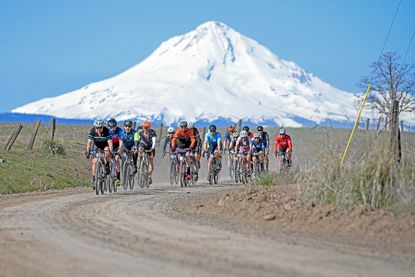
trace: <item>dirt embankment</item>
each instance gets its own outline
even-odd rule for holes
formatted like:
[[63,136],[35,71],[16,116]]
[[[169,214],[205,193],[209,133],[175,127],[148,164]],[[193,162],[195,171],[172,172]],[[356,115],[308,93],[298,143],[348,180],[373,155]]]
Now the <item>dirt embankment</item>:
[[185,212],[200,218],[206,217],[210,219],[223,219],[229,223],[236,222],[248,225],[266,235],[277,236],[282,233],[292,234],[296,233],[313,238],[324,238],[328,242],[332,241],[347,244],[351,243],[357,246],[366,246],[375,247],[380,251],[385,250],[383,254],[387,257],[393,256],[393,252],[404,255],[410,260],[415,261],[415,216],[410,214],[396,214],[382,210],[374,210],[364,206],[346,208],[336,207],[331,205],[320,206],[304,202],[298,199],[297,187],[292,185],[285,186],[271,186],[267,187],[255,186],[249,186],[227,191],[211,198],[199,199],[186,207]]

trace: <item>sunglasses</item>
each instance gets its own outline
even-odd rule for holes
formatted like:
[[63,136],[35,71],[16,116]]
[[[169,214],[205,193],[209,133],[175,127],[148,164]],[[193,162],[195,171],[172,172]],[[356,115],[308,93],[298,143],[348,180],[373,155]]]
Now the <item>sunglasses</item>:
[[103,129],[103,127],[94,127],[97,129]]

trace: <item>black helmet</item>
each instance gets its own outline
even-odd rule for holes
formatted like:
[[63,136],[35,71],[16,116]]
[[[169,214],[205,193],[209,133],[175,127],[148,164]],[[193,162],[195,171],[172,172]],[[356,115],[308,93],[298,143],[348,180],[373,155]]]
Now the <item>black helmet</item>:
[[117,126],[117,121],[113,118],[108,121],[108,126],[109,128],[113,128]]
[[133,123],[131,120],[127,120],[125,121],[124,122],[124,126],[127,126],[132,127]]
[[263,129],[263,125],[262,127],[261,125],[257,127],[257,131],[263,131],[264,127]]
[[212,132],[216,132],[217,127],[214,125],[210,125],[209,127],[209,131]]
[[249,126],[244,126],[242,130],[248,132],[249,132]]
[[183,127],[188,127],[188,125],[187,121],[183,121],[185,120],[181,121],[179,125],[181,126],[179,127],[185,128]]

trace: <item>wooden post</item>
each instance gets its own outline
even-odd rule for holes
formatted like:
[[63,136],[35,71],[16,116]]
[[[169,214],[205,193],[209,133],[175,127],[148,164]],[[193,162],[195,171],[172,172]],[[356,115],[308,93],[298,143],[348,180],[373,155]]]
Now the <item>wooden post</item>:
[[238,131],[239,133],[242,129],[242,120],[241,118],[238,122]]
[[382,116],[380,116],[377,123],[377,131],[379,131],[382,119]]
[[205,137],[206,131],[206,127],[207,126],[203,127],[202,137],[201,138],[203,142]]
[[31,136],[28,146],[28,150],[32,150],[33,148],[34,143],[40,126],[41,121],[40,120],[36,120]]
[[399,124],[399,101],[395,100],[393,104],[392,115],[392,117],[390,125],[390,146],[394,161],[398,162],[399,164],[400,160],[401,154],[400,148],[401,149],[400,143]]
[[51,130],[51,141],[54,141],[55,134],[56,128],[56,118],[52,118],[51,121],[50,132]]
[[137,124],[137,123],[135,120],[133,123],[133,128],[131,129],[136,130]]
[[5,147],[3,148],[8,151],[9,151],[13,145],[17,138],[20,132],[23,127],[23,125],[19,124],[17,124],[15,129],[9,139]]
[[163,132],[163,123],[160,123],[159,129],[158,142],[160,142],[162,138]]
[[369,129],[370,122],[370,118],[366,118],[366,129],[364,130],[368,131]]

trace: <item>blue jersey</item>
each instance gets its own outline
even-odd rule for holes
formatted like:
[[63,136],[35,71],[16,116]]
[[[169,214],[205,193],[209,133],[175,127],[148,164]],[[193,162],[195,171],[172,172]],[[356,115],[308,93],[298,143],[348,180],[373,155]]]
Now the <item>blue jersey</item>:
[[231,132],[227,131],[225,134],[224,139],[226,141],[230,141],[231,139],[231,134],[232,136]]
[[266,142],[265,144],[264,140],[260,139],[258,142],[254,139],[251,140],[252,146],[252,150],[253,152],[257,152],[264,151],[266,147]]
[[215,133],[213,136],[209,131],[205,136],[205,141],[207,141],[210,149],[214,150],[218,147],[218,143],[220,143],[221,139],[221,134],[219,132],[215,132]]
[[130,134],[128,134],[123,130],[122,130],[119,136],[120,140],[124,141],[123,142],[123,146],[129,150],[131,150],[132,146],[134,146],[134,136],[136,131],[132,129]]
[[112,139],[112,141],[115,147],[118,147],[119,143],[119,140],[121,136],[121,134],[123,131],[124,130],[119,127],[116,127],[115,131],[113,132],[110,128],[109,131],[110,135]]

